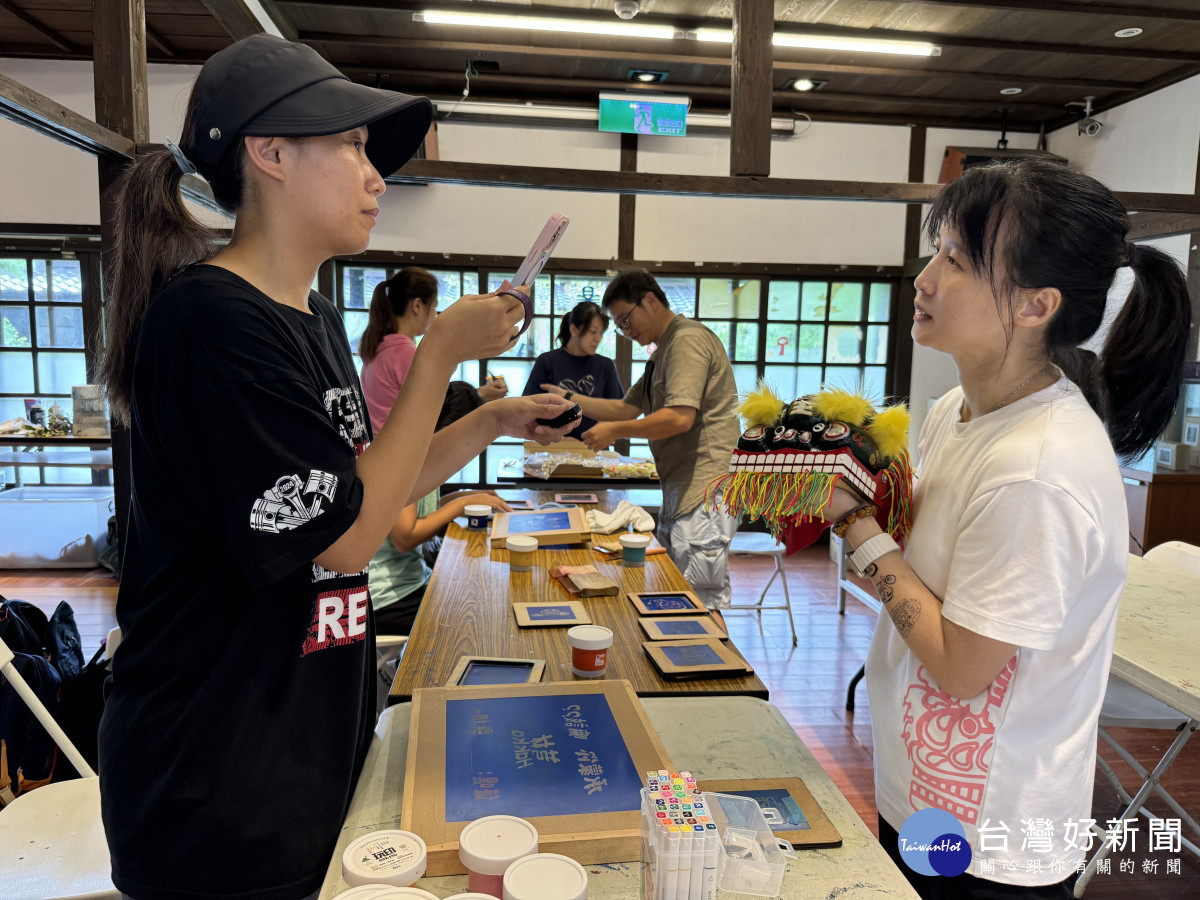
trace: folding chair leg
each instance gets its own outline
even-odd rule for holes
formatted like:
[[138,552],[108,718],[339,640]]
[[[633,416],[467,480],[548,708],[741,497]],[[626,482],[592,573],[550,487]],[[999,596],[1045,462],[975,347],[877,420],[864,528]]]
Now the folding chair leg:
[[793,640],[793,647],[798,647],[798,639],[795,628],[792,607],[790,600],[790,596],[786,580],[786,574],[783,568],[783,561],[779,556],[774,557],[777,572],[780,576],[781,582],[785,596],[785,605]]

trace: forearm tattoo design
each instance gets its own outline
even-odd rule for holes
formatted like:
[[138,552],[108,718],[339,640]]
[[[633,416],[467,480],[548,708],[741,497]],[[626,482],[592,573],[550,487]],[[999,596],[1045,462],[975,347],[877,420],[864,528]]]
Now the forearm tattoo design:
[[889,611],[898,631],[903,638],[907,638],[921,614],[921,603],[912,598],[903,600]]

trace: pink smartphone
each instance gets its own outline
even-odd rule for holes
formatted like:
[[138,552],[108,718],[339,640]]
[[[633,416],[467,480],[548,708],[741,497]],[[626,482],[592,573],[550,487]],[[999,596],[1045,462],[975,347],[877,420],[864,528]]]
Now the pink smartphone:
[[571,220],[559,213],[554,213],[550,217],[524,260],[513,277],[512,285],[532,285],[555,248]]

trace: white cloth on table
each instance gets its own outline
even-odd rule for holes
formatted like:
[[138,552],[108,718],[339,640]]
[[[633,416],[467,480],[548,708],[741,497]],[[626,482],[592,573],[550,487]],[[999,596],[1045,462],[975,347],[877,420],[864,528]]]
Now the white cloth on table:
[[594,533],[607,534],[628,530],[629,526],[636,532],[652,532],[654,528],[654,519],[646,510],[626,500],[621,500],[611,514],[594,509],[586,510],[586,516],[590,530]]

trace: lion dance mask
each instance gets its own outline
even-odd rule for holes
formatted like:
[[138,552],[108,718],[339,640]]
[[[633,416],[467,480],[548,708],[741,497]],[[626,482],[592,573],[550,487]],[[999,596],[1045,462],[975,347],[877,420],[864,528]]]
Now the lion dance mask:
[[906,446],[910,415],[902,404],[876,411],[867,398],[839,389],[827,389],[785,404],[762,382],[744,401],[738,410],[748,425],[732,456],[729,473],[713,481],[707,488],[708,506],[722,506],[730,515],[764,519],[774,536],[785,543],[789,554],[813,543],[824,529],[833,524],[822,516],[839,482],[878,509],[877,522],[903,546],[911,526],[912,474]]

